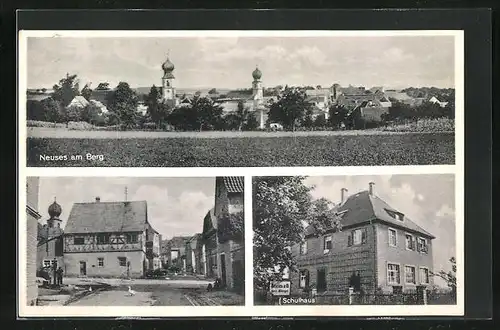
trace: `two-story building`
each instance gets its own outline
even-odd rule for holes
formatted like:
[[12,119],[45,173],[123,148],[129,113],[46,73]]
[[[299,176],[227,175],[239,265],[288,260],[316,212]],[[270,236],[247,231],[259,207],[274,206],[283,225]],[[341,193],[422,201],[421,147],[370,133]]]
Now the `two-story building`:
[[342,202],[333,210],[341,219],[342,226],[340,230],[331,229],[320,235],[310,226],[305,229],[305,242],[292,248],[300,271],[291,273],[293,291],[297,293],[314,287],[319,292],[345,293],[349,287],[353,287],[353,276],[358,279],[358,289],[370,293],[380,290],[384,292],[403,292],[416,290],[419,285],[427,286],[433,283],[431,274],[433,269],[432,241],[435,237],[407,217],[403,212],[389,205],[374,194],[374,184],[370,183],[368,190],[357,193],[345,199],[346,189],[342,190]]
[[219,278],[224,286],[236,291],[244,292],[244,237],[229,237],[220,230],[231,226],[227,222],[231,221],[231,217],[243,217],[244,193],[244,177],[217,177],[215,188],[215,203],[214,208],[209,211],[204,219],[202,237],[203,241],[202,248],[203,268],[207,277],[215,277]]
[[197,233],[190,238],[186,243],[186,260],[187,268],[188,272],[191,272],[195,274],[203,274],[202,249],[202,244],[201,233]]
[[95,202],[85,203],[74,203],[65,227],[64,240],[64,256],[65,272],[67,276],[73,276],[135,278],[143,276],[147,270],[155,269],[161,266],[159,257],[160,239],[158,232],[153,229],[148,220],[147,201],[101,202],[97,196]]
[[36,281],[37,263],[37,248],[38,220],[42,217],[38,211],[39,177],[26,177],[26,225],[27,233],[26,240],[27,244],[26,249],[26,293],[27,305],[36,305],[38,298],[38,286]]
[[179,271],[186,272],[187,268],[186,257],[186,243],[192,238],[189,236],[175,236],[171,239],[166,241],[165,246],[164,252],[166,256],[166,264],[167,268],[172,266],[176,266],[179,270]]

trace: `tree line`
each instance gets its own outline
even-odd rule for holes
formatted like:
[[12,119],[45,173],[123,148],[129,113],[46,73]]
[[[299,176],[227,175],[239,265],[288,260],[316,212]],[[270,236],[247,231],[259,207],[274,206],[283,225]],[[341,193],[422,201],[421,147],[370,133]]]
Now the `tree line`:
[[[211,98],[197,94],[186,103],[179,106],[163,101],[161,89],[153,85],[147,95],[139,95],[125,82],[120,82],[113,90],[106,84],[100,84],[96,90],[106,90],[106,111],[91,101],[93,91],[88,84],[80,90],[77,75],[67,75],[53,86],[53,93],[47,98],[40,101],[31,100],[27,101],[27,119],[59,123],[67,123],[71,121],[84,121],[96,126],[119,126],[123,129],[148,129],[194,131],[217,130],[257,130],[259,125],[256,118],[257,112],[253,112],[240,101],[235,112],[224,113],[222,106]],[[316,108],[309,100],[305,88],[291,87],[286,86],[283,90],[269,101],[266,105],[268,109],[267,127],[272,123],[281,124],[285,130],[313,130],[358,129],[367,127],[361,111],[353,107],[345,107],[341,105],[331,105],[326,113]],[[381,122],[369,124],[382,125],[395,121],[414,121],[423,118],[454,118],[454,97],[450,96],[445,107],[429,102],[425,102],[415,108],[392,99],[392,105],[382,117]],[[85,107],[73,106],[70,102],[79,94],[89,102]],[[145,113],[138,112],[138,105],[143,102],[147,109]]]

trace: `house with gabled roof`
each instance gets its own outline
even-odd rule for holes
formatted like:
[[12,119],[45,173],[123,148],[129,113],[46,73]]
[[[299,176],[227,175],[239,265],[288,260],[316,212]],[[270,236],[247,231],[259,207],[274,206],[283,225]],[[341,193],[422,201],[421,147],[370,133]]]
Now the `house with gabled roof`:
[[203,221],[203,230],[201,234],[203,270],[205,275],[210,278],[219,278],[223,287],[243,293],[244,291],[244,237],[231,233],[231,221],[237,217],[240,217],[242,225],[244,198],[244,177],[217,177],[215,187],[215,204],[213,208],[208,211]]
[[101,202],[98,196],[94,202],[84,203],[75,203],[72,208],[65,227],[64,238],[64,256],[65,272],[67,276],[136,278],[144,275],[146,271],[160,268],[161,264],[159,256],[161,236],[149,223],[146,201]]
[[346,189],[342,189],[342,202],[332,210],[340,217],[341,228],[331,228],[319,234],[311,225],[305,229],[305,239],[303,243],[292,247],[292,252],[296,259],[299,271],[291,274],[292,290],[297,293],[315,288],[318,293],[346,293],[351,286],[356,291],[373,293],[379,290],[392,293],[415,291],[418,286],[429,286],[433,283],[431,274],[433,270],[432,243],[434,236],[407,217],[404,212],[389,205],[374,193],[374,184],[370,182],[368,190],[359,192],[345,199]]

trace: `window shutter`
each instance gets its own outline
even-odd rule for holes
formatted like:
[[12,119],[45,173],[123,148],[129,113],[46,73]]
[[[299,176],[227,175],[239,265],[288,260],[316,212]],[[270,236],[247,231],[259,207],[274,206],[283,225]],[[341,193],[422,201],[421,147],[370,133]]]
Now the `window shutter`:
[[365,244],[366,242],[367,236],[367,232],[365,227],[362,231],[362,244]]
[[416,242],[417,252],[420,252],[421,251],[419,241],[417,238]]
[[353,242],[353,233],[351,232],[348,237],[348,246],[352,246]]

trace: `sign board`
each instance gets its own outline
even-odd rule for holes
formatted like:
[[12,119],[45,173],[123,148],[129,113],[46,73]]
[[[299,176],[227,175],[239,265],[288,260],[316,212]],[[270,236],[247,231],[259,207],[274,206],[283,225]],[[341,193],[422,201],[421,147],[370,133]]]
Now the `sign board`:
[[270,293],[275,296],[286,296],[290,295],[291,291],[291,282],[289,281],[272,281],[270,284]]

